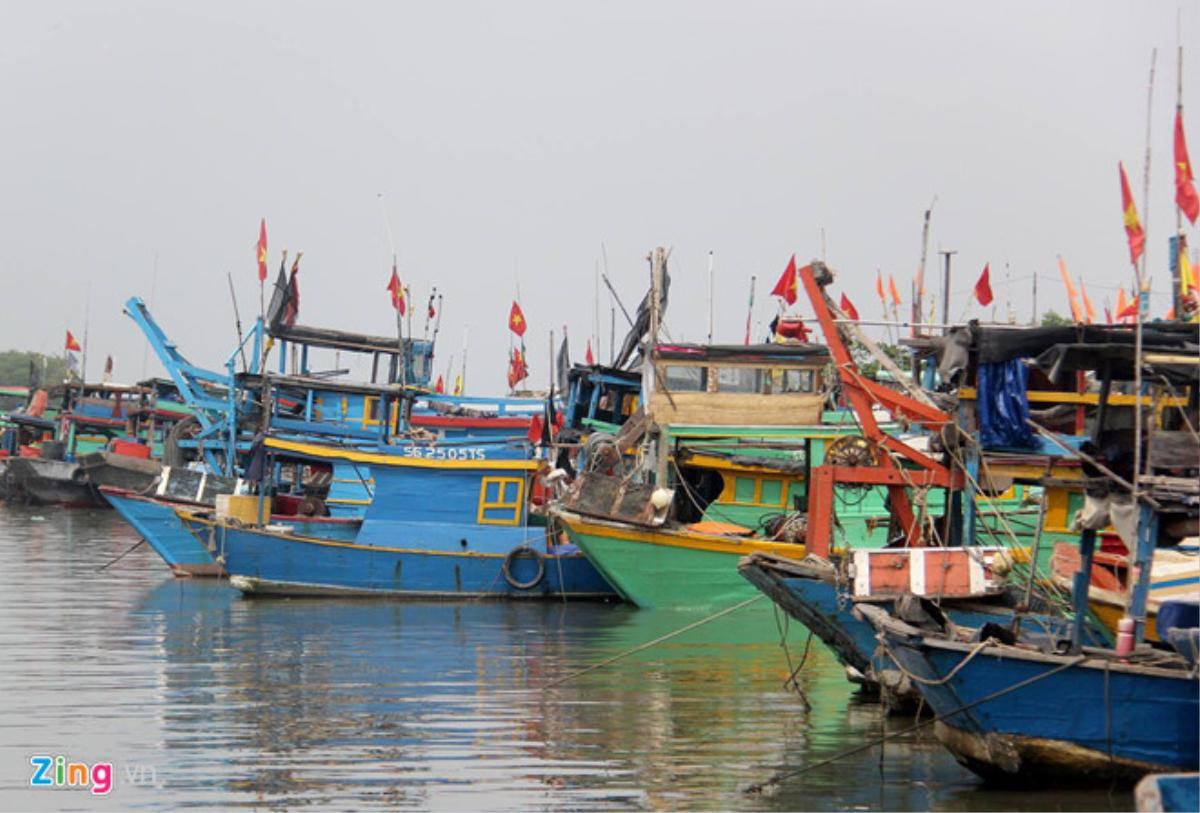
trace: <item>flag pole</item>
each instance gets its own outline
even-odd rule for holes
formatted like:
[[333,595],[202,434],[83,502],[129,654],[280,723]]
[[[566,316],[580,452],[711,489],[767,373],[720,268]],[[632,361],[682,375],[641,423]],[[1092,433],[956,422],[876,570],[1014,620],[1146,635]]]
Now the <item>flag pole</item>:
[[[1182,268],[1181,253],[1184,249],[1181,237],[1183,229],[1182,223],[1181,210],[1177,203],[1175,210],[1176,258],[1172,268],[1172,307],[1177,321],[1184,321],[1184,302],[1181,290],[1181,272]],[[1177,118],[1182,116],[1183,103],[1182,99],[1183,49],[1180,41],[1178,46],[1177,61],[1177,93],[1176,108]],[[1181,25],[1179,18],[1181,11],[1177,9],[1177,39],[1180,35]]]
[[86,370],[89,339],[90,307],[90,293],[91,283],[89,282],[86,289],[85,298],[85,323],[80,375],[81,381],[81,385],[86,385]]
[[[1145,279],[1146,258],[1144,250],[1140,256],[1141,264],[1134,262],[1134,271],[1138,286],[1139,296],[1135,325],[1134,393],[1135,397],[1134,430],[1134,467],[1132,479],[1132,499],[1135,505],[1139,499],[1142,458],[1142,371],[1143,317],[1149,313],[1149,287]],[[1150,140],[1152,117],[1152,103],[1157,49],[1152,49],[1152,53],[1148,87],[1145,167],[1144,171],[1143,236],[1148,232],[1149,173],[1151,152]]]
[[707,342],[710,346],[713,342],[714,328],[714,253],[711,249],[708,254],[708,327]]
[[751,326],[754,302],[756,276],[752,275],[750,279],[748,307],[745,328],[744,341],[744,345],[750,345]]
[[460,395],[465,395],[466,391],[467,371],[467,360],[468,344],[469,326],[465,326],[463,334],[463,344],[461,366],[461,386]]

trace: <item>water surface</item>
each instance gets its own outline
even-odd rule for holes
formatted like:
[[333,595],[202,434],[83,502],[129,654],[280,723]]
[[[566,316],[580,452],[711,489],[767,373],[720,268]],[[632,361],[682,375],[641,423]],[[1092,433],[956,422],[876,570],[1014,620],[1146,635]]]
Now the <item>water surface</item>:
[[[1128,792],[1046,790],[1040,793],[986,790],[923,731],[792,777],[768,795],[747,795],[744,789],[782,770],[798,770],[911,724],[911,718],[884,719],[875,705],[859,701],[831,654],[814,641],[797,679],[803,696],[783,685],[806,644],[803,628],[790,624],[785,655],[774,612],[763,602],[548,690],[544,685],[704,617],[589,603],[411,603],[366,600],[246,599],[223,583],[175,579],[144,543],[107,569],[98,570],[139,541],[114,512],[0,507],[0,809],[162,809],[192,806],[276,809],[392,807],[517,810],[739,809],[1128,810],[1133,802]],[[41,754],[115,765],[113,790],[103,797],[78,788],[32,789],[30,757]]]

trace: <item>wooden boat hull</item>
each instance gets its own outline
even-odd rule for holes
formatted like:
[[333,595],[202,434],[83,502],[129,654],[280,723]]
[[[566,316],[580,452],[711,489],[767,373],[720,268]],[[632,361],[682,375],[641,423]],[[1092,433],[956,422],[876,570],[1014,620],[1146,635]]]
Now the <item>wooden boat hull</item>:
[[[1193,769],[1200,761],[1200,681],[1186,670],[1134,665],[1099,657],[1072,664],[1074,658],[999,645],[990,646],[967,658],[977,645],[930,635],[878,612],[871,615],[889,653],[904,670],[927,682],[918,686],[933,712],[946,719],[936,725],[936,735],[964,766],[988,780],[1004,782],[1070,781],[1131,783],[1147,773]],[[1035,682],[999,695],[1026,680]]]
[[[174,575],[181,577],[219,577],[225,575],[225,569],[216,559],[217,550],[215,542],[210,543],[207,537],[194,533],[183,524],[176,512],[180,508],[203,510],[206,506],[143,496],[103,486],[100,492],[113,507],[146,541],[165,562]],[[276,517],[272,520],[279,521],[297,519],[296,525],[307,532],[319,527],[324,534],[332,538],[352,539],[361,523],[351,520]]]
[[566,530],[571,539],[587,556],[624,599],[643,608],[670,608],[677,609],[726,606],[754,596],[754,588],[738,575],[737,564],[742,557],[760,551],[804,556],[803,545],[770,542],[762,539],[703,533],[677,529],[656,529],[590,517],[555,508],[553,515]]
[[[876,630],[845,594],[845,585],[839,588],[837,571],[833,563],[814,557],[796,561],[756,555],[743,560],[739,566],[740,573],[782,609],[801,623],[828,646],[847,669],[852,681],[881,692],[885,703],[895,710],[909,710],[920,697],[914,687],[879,648]],[[1013,619],[1012,610],[1004,603],[979,600],[948,600],[940,608],[955,625],[978,628],[988,623],[1010,626]],[[1027,624],[1040,631],[1055,636],[1069,635],[1068,621],[1040,614],[1026,614]],[[1101,639],[1085,630],[1092,642],[1101,643]]]
[[[587,559],[578,552],[561,555],[543,553],[539,560],[524,554],[510,555],[525,543],[521,536],[503,540],[503,550],[480,539],[477,528],[412,524],[408,529],[394,529],[405,535],[392,547],[218,524],[214,521],[180,511],[184,526],[202,538],[212,534],[218,541],[232,586],[251,594],[375,596],[444,599],[475,598],[532,599],[611,599],[617,596]],[[467,548],[460,547],[459,539],[467,540]]]
[[35,503],[63,505],[69,507],[107,508],[108,504],[92,487],[77,465],[69,462],[36,458],[10,458],[7,468],[14,484]]

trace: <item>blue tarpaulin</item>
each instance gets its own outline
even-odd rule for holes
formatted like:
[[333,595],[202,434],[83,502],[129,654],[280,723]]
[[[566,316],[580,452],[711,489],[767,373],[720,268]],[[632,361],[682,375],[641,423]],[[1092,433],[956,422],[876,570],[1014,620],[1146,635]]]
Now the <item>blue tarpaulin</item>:
[[1029,449],[1037,445],[1034,435],[1027,423],[1030,415],[1026,389],[1028,372],[1021,359],[1015,358],[1006,361],[980,363],[977,376],[977,403],[981,445],[985,448],[1016,448]]

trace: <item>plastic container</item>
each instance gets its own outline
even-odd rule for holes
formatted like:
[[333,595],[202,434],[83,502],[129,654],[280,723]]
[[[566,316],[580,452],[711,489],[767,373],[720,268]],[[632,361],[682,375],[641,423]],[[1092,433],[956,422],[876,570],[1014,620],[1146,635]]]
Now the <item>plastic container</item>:
[[1116,654],[1120,657],[1125,657],[1130,655],[1134,650],[1134,637],[1135,623],[1133,619],[1129,617],[1122,617],[1118,623],[1118,630],[1115,649]]

